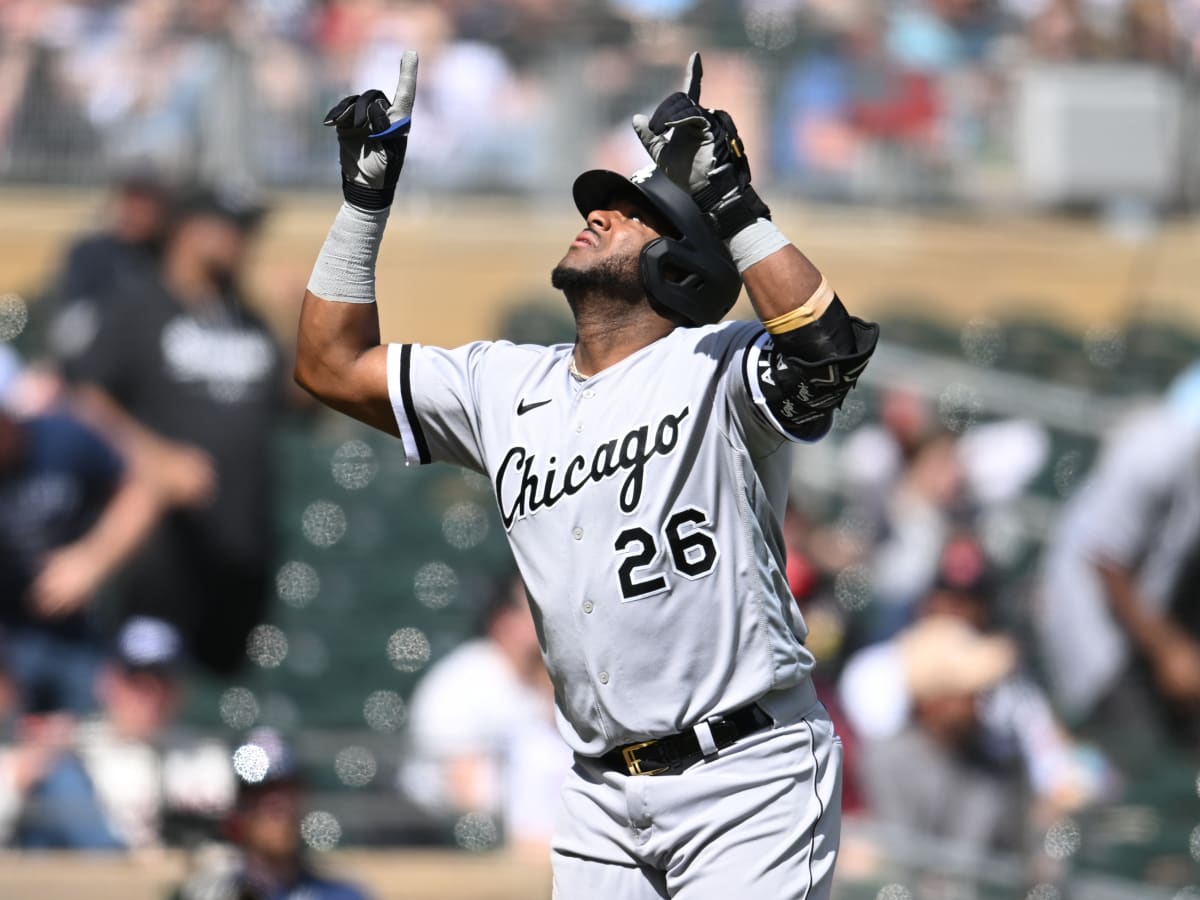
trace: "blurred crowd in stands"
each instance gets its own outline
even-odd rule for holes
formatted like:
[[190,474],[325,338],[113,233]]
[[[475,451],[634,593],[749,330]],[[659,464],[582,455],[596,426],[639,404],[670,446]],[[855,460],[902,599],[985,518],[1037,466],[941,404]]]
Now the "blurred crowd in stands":
[[[198,854],[192,898],[235,877],[281,884],[324,884],[301,853],[305,787],[300,759],[280,735],[204,731],[177,719],[182,695],[194,676],[227,683],[245,667],[251,630],[272,615],[276,494],[268,447],[283,409],[314,413],[285,383],[286,356],[241,293],[244,262],[266,211],[239,192],[178,191],[139,174],[115,185],[104,226],[66,247],[59,272],[35,308],[19,357],[11,344],[0,344],[0,690],[5,725],[0,750],[0,834],[9,846],[134,851],[221,838],[224,843]],[[820,498],[799,481],[784,526],[789,582],[809,622],[819,688],[847,744],[846,820],[868,822],[896,840],[924,834],[975,853],[1014,852],[1036,864],[1047,828],[1122,798],[1170,756],[1200,762],[1200,363],[1178,372],[1164,395],[1132,403],[1084,478],[1070,485],[1034,563],[1018,575],[993,515],[1024,495],[1053,462],[1049,424],[1026,419],[960,419],[896,382],[877,393],[876,415],[850,416],[826,442],[797,450],[799,467],[824,471]],[[440,835],[480,827],[530,859],[544,859],[568,752],[554,730],[552,694],[520,579],[501,570],[491,591],[469,599],[477,620],[474,638],[434,656],[409,700],[407,727],[395,746],[390,792]]]
[[301,851],[304,782],[290,747],[277,734],[257,733],[235,752],[224,735],[200,734],[177,721],[187,683],[196,673],[227,680],[245,667],[248,634],[265,618],[273,590],[275,496],[270,451],[276,417],[287,400],[284,353],[242,296],[240,283],[246,252],[264,210],[235,195],[212,190],[173,191],[161,182],[138,175],[117,185],[105,227],[70,246],[39,310],[45,317],[28,366],[8,344],[0,344],[0,713],[0,833],[6,846],[138,853],[223,836],[228,849],[199,858],[195,875],[179,892],[187,900],[308,896],[325,900],[357,900],[360,892],[314,874]]
[[905,0],[438,0],[5,0],[0,3],[0,179],[94,183],[109,168],[144,160],[176,174],[259,186],[325,184],[332,178],[320,116],[344,93],[391,86],[403,47],[421,47],[422,69],[408,164],[418,190],[539,191],[563,170],[593,163],[628,172],[639,165],[641,149],[627,127],[630,112],[649,107],[676,78],[677,60],[693,47],[705,47],[707,99],[738,111],[741,131],[756,152],[758,174],[782,187],[829,198],[931,200],[961,193],[964,178],[1013,157],[1012,107],[1015,75],[1030,64],[1127,63],[1180,74],[1193,71],[1200,44],[1200,5],[1194,0]]
[[[713,101],[747,111],[776,183],[833,195],[888,152],[911,162],[913,178],[992,152],[1011,59],[1126,60],[1182,69],[1200,52],[1200,5],[1194,0],[932,0],[912,3],[667,0],[440,2],[233,0],[94,2],[0,0],[0,177],[63,183],[121,171],[103,227],[68,247],[16,350],[0,341],[0,833],[6,846],[137,852],[220,837],[225,847],[201,854],[180,899],[285,895],[352,900],[361,894],[314,872],[302,848],[327,846],[320,820],[305,819],[305,762],[279,733],[200,732],[178,719],[181,697],[193,676],[227,682],[245,666],[248,635],[273,612],[278,497],[269,448],[282,412],[317,415],[288,383],[288,357],[242,292],[246,260],[265,215],[264,186],[327,183],[336,173],[319,117],[342,92],[391,82],[401,47],[422,47],[422,84],[409,159],[414,190],[529,190],[559,167],[574,175],[585,159],[627,171],[642,161],[626,115],[670,85],[687,48],[712,45]],[[1169,754],[1200,762],[1200,369],[1178,371],[1165,394],[1132,407],[1054,515],[1043,546],[1019,577],[992,524],[1054,464],[1046,422],[994,419],[964,424],[898,383],[879,393],[872,415],[797,453],[803,468],[823,458],[828,490],[816,498],[799,482],[785,524],[789,583],[809,623],[819,686],[847,744],[846,820],[874,822],[898,840],[924,835],[977,852],[1012,851],[1031,861],[1030,880],[1053,881],[1041,840],[1050,828],[1131,794]],[[560,775],[571,762],[553,727],[552,699],[520,580],[503,570],[474,603],[477,636],[434,657],[412,696],[388,791],[430,822],[475,835],[488,830],[530,859],[544,859]],[[546,138],[568,132],[583,110],[602,110],[603,121],[580,127],[575,157]]]

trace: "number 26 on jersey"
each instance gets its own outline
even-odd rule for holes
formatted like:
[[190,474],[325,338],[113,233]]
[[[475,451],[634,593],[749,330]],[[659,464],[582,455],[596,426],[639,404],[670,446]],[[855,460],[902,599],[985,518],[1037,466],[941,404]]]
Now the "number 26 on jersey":
[[671,514],[658,536],[641,526],[626,528],[618,534],[614,542],[614,550],[622,558],[617,570],[622,602],[635,601],[670,589],[669,571],[690,580],[695,580],[710,574],[720,556],[706,513],[695,507],[686,507]]

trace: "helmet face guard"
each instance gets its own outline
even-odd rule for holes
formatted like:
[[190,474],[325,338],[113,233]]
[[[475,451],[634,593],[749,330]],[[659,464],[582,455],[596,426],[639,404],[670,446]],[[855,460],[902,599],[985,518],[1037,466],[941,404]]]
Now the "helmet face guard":
[[608,170],[592,170],[579,175],[573,186],[574,201],[582,216],[596,209],[610,209],[615,201],[624,198],[647,204],[673,228],[675,235],[665,235],[648,242],[641,252],[641,280],[650,302],[693,325],[715,324],[728,313],[738,298],[742,284],[740,275],[725,245],[689,194],[657,168],[638,171],[629,179]]

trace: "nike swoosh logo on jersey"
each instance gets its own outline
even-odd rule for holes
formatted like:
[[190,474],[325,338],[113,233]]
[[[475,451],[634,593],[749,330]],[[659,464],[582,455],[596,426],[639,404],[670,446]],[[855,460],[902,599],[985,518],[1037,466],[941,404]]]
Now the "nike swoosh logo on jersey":
[[516,411],[518,416],[521,416],[530,411],[538,408],[552,402],[552,398],[545,400],[527,404],[523,399],[520,400]]

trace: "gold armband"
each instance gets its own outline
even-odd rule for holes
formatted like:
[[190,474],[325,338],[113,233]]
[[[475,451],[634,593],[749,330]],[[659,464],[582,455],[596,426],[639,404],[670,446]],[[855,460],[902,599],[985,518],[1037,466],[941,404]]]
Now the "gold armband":
[[763,322],[764,329],[771,334],[779,334],[797,329],[813,322],[823,314],[836,295],[824,277],[813,295],[802,305],[779,316]]

